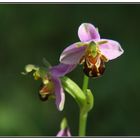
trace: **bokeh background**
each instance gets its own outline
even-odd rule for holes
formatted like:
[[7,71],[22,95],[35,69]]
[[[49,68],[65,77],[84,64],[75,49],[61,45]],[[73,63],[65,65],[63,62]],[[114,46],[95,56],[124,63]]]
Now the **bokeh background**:
[[[125,51],[123,55],[117,59],[106,64],[106,71],[103,77],[96,79],[91,79],[89,87],[92,89],[95,99],[95,105],[93,110],[89,113],[87,127],[87,136],[140,136],[140,61],[140,11],[140,5],[133,4],[96,4],[91,4],[0,4],[0,11],[0,76],[0,136],[55,136],[59,129],[59,125],[63,116],[66,116],[68,120],[72,135],[77,137],[78,129],[79,110],[77,105],[70,95],[66,93],[66,99],[64,111],[60,112],[57,110],[53,100],[45,102],[40,101],[38,97],[38,92],[40,85],[40,81],[34,81],[32,76],[25,76],[21,75],[25,65],[30,63],[35,64],[42,65],[42,58],[44,57],[53,65],[59,64],[59,57],[64,48],[73,43],[79,41],[77,34],[77,30],[80,24],[84,22],[88,22],[93,24],[98,27],[100,33],[103,38],[109,38],[119,41]],[[76,70],[68,75],[81,86],[83,78],[82,68],[80,65]]]

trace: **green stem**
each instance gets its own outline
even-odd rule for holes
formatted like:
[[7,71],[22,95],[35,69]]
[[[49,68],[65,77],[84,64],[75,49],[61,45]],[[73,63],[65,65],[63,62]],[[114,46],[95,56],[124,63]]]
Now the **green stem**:
[[86,126],[88,113],[83,113],[81,109],[80,111],[79,122],[79,136],[85,136],[86,134]]
[[86,93],[86,91],[88,87],[88,83],[89,79],[86,75],[84,75],[83,86],[83,91],[85,95]]
[[[88,112],[83,112],[83,108],[80,108],[79,124],[79,136],[85,136],[86,134],[86,126],[87,120]],[[86,75],[84,75],[83,86],[83,91],[85,95],[86,93],[86,91],[88,87],[88,83],[89,79]]]

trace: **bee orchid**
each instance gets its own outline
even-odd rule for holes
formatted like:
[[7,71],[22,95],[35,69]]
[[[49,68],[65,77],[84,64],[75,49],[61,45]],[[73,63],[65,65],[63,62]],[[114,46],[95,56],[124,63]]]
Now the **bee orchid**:
[[86,75],[90,77],[98,77],[102,75],[104,73],[105,69],[105,62],[107,62],[116,58],[123,54],[124,51],[123,50],[118,42],[113,40],[107,39],[103,39],[101,38],[97,28],[95,28],[95,26],[89,23],[84,23],[82,24],[81,24],[78,30],[78,35],[81,42],[74,43],[66,48],[62,53],[60,57],[60,62],[66,64],[75,64],[75,65],[79,64],[83,64],[83,70]]
[[47,99],[51,97],[55,97],[55,99],[56,105],[59,111],[62,111],[64,107],[65,100],[65,96],[63,88],[61,82],[60,78],[71,71],[75,66],[76,65],[69,65],[63,64],[59,63],[61,64],[51,67],[48,69],[47,70],[42,68],[43,67],[38,67],[34,65],[30,64],[25,67],[26,73],[28,73],[34,70],[33,75],[36,80],[40,79],[42,80],[42,84],[40,89],[39,94],[40,99],[44,101],[49,100]]

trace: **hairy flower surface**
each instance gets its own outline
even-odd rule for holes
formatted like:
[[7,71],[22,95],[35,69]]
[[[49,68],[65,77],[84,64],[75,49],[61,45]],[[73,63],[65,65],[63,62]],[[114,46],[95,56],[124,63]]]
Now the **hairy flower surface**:
[[95,26],[89,23],[85,23],[81,24],[78,30],[78,35],[81,42],[74,43],[66,48],[62,53],[60,57],[60,62],[66,64],[75,64],[75,65],[79,64],[83,64],[83,70],[86,75],[90,77],[97,77],[103,74],[105,69],[105,62],[112,60],[120,56],[124,52],[119,43],[116,41],[109,39],[102,39],[97,29]]

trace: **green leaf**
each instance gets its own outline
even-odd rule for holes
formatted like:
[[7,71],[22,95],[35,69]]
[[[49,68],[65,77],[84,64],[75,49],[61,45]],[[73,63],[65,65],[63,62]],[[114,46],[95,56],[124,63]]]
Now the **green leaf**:
[[87,89],[86,97],[87,101],[87,108],[89,112],[93,107],[94,105],[94,97],[90,89]]
[[94,104],[94,98],[92,93],[90,89],[87,89],[86,94],[86,102],[84,106],[82,106],[84,107],[80,109],[82,109],[82,113],[85,114],[87,113],[93,108]]
[[65,90],[74,98],[81,108],[85,105],[86,101],[86,96],[85,95],[78,85],[73,81],[69,78],[65,76],[66,77],[63,77],[61,78],[62,84]]

